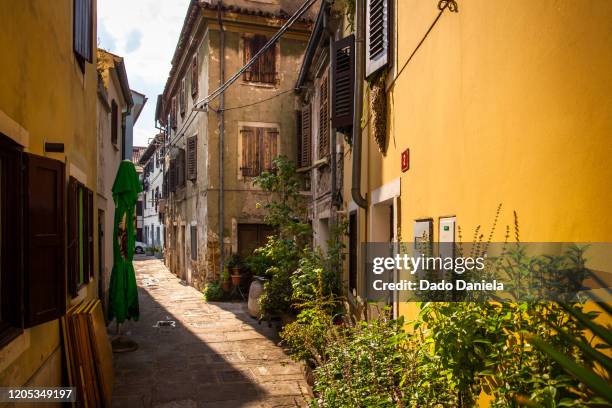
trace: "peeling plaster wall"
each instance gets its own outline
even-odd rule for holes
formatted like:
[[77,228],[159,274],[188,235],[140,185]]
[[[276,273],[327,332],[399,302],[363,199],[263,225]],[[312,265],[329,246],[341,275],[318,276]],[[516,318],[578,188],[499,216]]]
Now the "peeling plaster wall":
[[[172,216],[167,217],[168,234],[173,235],[172,224],[177,223],[177,233],[181,235],[180,224],[186,223],[185,241],[186,249],[175,245],[176,239],[168,239],[167,263],[178,277],[185,273],[191,278],[189,283],[201,289],[206,282],[220,276],[218,270],[220,250],[218,231],[219,225],[219,122],[217,113],[210,108],[208,112],[200,112],[195,120],[187,127],[186,136],[177,141],[176,146],[185,148],[185,137],[198,133],[197,168],[198,173],[196,182],[187,181],[185,187],[178,189],[171,202]],[[273,125],[279,129],[278,153],[296,159],[296,147],[295,111],[297,107],[293,92],[289,92],[263,103],[239,109],[230,109],[225,112],[224,177],[224,237],[226,256],[237,248],[237,223],[263,223],[264,212],[257,208],[257,203],[268,199],[268,195],[253,187],[251,179],[244,180],[240,175],[239,132],[241,123],[247,122]],[[280,56],[277,62],[278,80],[276,85],[248,84],[241,77],[225,94],[225,109],[249,105],[294,87],[309,34],[305,30],[301,33],[280,40],[277,47]],[[219,50],[220,32],[212,23],[200,32],[201,40],[196,39],[200,72],[199,79],[198,100],[220,85]],[[249,25],[239,26],[234,22],[226,27],[225,40],[226,79],[241,68],[244,62],[243,49],[243,35],[262,32],[270,36],[276,29]],[[197,226],[198,238],[198,248],[197,261],[191,261],[190,232],[189,226],[192,222]],[[184,118],[178,113],[178,130],[187,119],[193,102],[188,84],[186,113]],[[186,76],[188,83],[190,78],[190,67],[178,76],[178,80]],[[185,272],[181,271],[180,255],[184,250]],[[211,103],[211,108],[218,109],[218,99]]]

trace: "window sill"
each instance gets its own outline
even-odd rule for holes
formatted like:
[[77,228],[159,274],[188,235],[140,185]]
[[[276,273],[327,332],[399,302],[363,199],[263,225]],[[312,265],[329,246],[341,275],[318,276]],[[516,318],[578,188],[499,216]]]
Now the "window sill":
[[274,83],[252,82],[243,80],[244,81],[240,84],[246,86],[251,86],[260,88],[273,89],[278,89],[278,84]]

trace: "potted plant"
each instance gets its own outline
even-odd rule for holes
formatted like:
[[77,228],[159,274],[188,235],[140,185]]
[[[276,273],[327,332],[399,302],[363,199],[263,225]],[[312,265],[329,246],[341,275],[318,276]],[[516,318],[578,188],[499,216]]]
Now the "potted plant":
[[221,284],[221,286],[224,292],[229,292],[230,288],[230,277],[229,272],[227,266],[226,266],[223,271],[220,278]]
[[233,286],[239,286],[241,279],[241,268],[242,262],[240,256],[234,252],[229,259],[227,264],[227,268],[231,271],[231,278]]

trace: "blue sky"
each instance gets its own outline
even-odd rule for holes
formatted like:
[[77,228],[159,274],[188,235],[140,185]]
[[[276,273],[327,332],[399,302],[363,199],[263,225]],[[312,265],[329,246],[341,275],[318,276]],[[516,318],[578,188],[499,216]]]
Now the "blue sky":
[[154,114],[157,95],[162,92],[170,69],[170,64],[187,9],[190,0],[98,0],[98,46],[120,56],[124,57],[130,88],[146,95],[148,100],[134,128],[134,145],[145,146],[156,133],[154,125]]

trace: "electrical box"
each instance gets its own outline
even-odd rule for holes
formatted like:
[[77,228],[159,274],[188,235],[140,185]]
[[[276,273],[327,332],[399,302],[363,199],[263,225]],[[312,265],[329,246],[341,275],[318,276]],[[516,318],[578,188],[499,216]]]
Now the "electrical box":
[[443,217],[439,219],[439,256],[442,258],[448,258],[446,257],[454,258],[455,252],[455,231],[456,217]]
[[439,219],[439,243],[455,243],[455,229],[456,217],[445,217]]

